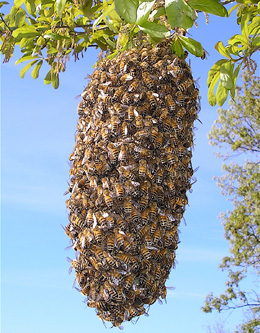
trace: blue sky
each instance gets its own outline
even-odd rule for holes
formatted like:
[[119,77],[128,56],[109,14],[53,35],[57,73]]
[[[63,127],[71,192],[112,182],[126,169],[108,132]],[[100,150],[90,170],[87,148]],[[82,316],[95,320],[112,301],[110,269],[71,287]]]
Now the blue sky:
[[[28,72],[22,80],[19,75],[22,65],[14,66],[17,56],[7,64],[1,65],[2,95],[2,288],[2,333],[37,333],[106,332],[102,322],[96,317],[94,309],[86,308],[82,295],[72,288],[74,274],[68,275],[69,264],[65,257],[74,258],[74,252],[64,250],[70,243],[61,226],[68,224],[64,193],[69,175],[68,156],[73,150],[77,119],[77,104],[81,101],[78,97],[87,84],[86,76],[91,73],[98,51],[90,50],[84,58],[75,64],[73,60],[67,64],[67,71],[60,76],[60,88],[56,91],[50,86],[45,86],[42,81],[48,69],[43,67],[38,80],[33,80]],[[201,166],[196,174],[197,182],[193,187],[193,193],[189,194],[189,205],[185,213],[186,227],[182,221],[176,269],[172,271],[166,286],[173,286],[176,290],[169,290],[166,304],[155,304],[150,308],[149,317],[141,317],[136,325],[124,323],[124,332],[148,332],[153,333],[164,331],[180,333],[194,332],[205,332],[208,325],[214,326],[218,319],[222,321],[227,329],[233,329],[241,316],[241,312],[217,314],[204,314],[200,309],[207,294],[212,291],[217,295],[224,290],[225,275],[218,267],[222,257],[228,254],[228,244],[223,237],[224,231],[218,216],[221,211],[226,211],[232,207],[216,185],[213,176],[221,174],[221,160],[217,160],[208,142],[207,135],[217,115],[217,108],[210,107],[207,101],[206,73],[220,56],[214,48],[215,43],[220,40],[226,43],[229,37],[240,31],[234,20],[210,16],[207,27],[204,16],[200,13],[199,27],[190,30],[191,37],[199,40],[210,55],[206,60],[190,58],[194,78],[199,80],[202,99],[201,111],[199,117],[203,124],[196,122],[195,145],[193,160],[193,167]]]

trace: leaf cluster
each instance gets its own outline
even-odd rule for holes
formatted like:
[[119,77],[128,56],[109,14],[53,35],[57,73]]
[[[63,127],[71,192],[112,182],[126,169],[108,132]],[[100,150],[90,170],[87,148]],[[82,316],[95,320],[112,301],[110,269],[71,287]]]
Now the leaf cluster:
[[[88,47],[95,47],[108,52],[114,57],[118,52],[142,43],[147,37],[151,43],[156,43],[165,38],[172,38],[172,49],[178,56],[183,57],[185,49],[196,56],[201,57],[205,54],[201,44],[193,39],[185,36],[187,30],[194,25],[200,11],[220,16],[227,16],[227,11],[225,7],[215,0],[130,0],[15,0],[8,14],[0,13],[0,35],[2,43],[1,50],[5,57],[4,63],[12,57],[15,46],[19,46],[23,56],[15,64],[30,61],[21,71],[22,78],[30,67],[34,67],[31,77],[36,78],[44,61],[51,67],[44,80],[46,84],[52,83],[54,88],[58,88],[58,76],[60,72],[65,70],[66,63],[71,55],[76,60],[87,51]],[[0,8],[7,5],[7,1],[0,1]]]
[[[224,175],[217,178],[217,182],[223,194],[229,197],[233,204],[233,211],[220,215],[225,229],[225,238],[229,241],[230,247],[230,255],[223,258],[221,268],[228,271],[228,278],[226,291],[218,297],[214,297],[212,293],[207,296],[203,311],[210,312],[214,309],[219,311],[243,307],[247,307],[254,312],[255,318],[256,328],[260,328],[260,294],[258,289],[256,292],[244,291],[241,286],[242,282],[246,277],[249,271],[256,272],[259,276],[260,270],[260,166],[259,162],[260,152],[260,78],[252,75],[247,71],[243,77],[244,84],[243,88],[237,88],[235,101],[230,101],[230,110],[218,109],[219,117],[215,122],[209,135],[210,143],[222,149],[226,148],[228,152],[224,155],[218,155],[225,159],[237,157],[240,161],[237,163],[223,164]],[[247,158],[242,165],[241,159],[246,156]]]
[[[224,57],[216,62],[209,71],[207,83],[208,87],[208,98],[210,105],[214,106],[217,102],[219,106],[222,106],[227,99],[229,93],[233,100],[235,97],[235,88],[236,82],[240,68],[244,69],[246,68],[252,75],[255,73],[257,66],[256,62],[252,59],[252,55],[256,52],[260,50],[260,3],[257,1],[246,0],[244,1],[240,0],[229,10],[228,15],[230,16],[233,11],[237,9],[237,22],[241,28],[241,34],[237,34],[233,36],[228,40],[228,44],[224,46],[223,42],[219,41],[215,46],[216,50]],[[217,85],[216,94],[215,93],[215,88]]]

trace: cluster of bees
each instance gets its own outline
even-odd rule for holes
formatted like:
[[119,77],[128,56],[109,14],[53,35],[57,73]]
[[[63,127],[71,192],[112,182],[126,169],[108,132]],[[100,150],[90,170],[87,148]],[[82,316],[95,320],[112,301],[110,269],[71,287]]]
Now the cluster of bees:
[[191,188],[193,172],[191,161],[193,141],[193,124],[197,116],[199,90],[195,87],[190,68],[185,61],[172,54],[168,43],[164,42],[154,47],[146,46],[141,49],[131,49],[119,55],[114,59],[104,59],[93,73],[88,85],[82,94],[82,99],[78,107],[79,121],[77,127],[75,148],[69,158],[71,164],[69,189],[70,197],[66,202],[69,213],[69,222],[65,232],[71,239],[78,258],[71,260],[71,268],[75,269],[77,281],[89,307],[96,308],[97,315],[103,321],[109,321],[115,326],[120,327],[121,323],[147,313],[148,307],[157,300],[165,299],[167,292],[165,285],[175,261],[175,251],[178,246],[178,226],[188,202],[186,192]]

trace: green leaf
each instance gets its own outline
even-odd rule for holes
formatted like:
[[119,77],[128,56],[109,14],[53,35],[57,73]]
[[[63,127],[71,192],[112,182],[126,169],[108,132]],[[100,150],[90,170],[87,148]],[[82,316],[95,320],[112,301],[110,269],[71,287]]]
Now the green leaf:
[[227,59],[221,59],[219,60],[213,65],[208,74],[207,82],[207,86],[209,87],[211,83],[211,82],[215,76],[216,73],[221,71],[220,70],[221,65],[228,61]]
[[214,0],[189,0],[188,2],[190,6],[191,7],[196,10],[200,10],[200,11],[223,17],[228,16],[228,13],[225,7],[216,1]]
[[52,76],[52,80],[51,82],[54,89],[57,89],[59,86],[59,75],[57,74],[53,74]]
[[256,47],[260,46],[260,36],[259,36],[255,38],[253,38],[252,42],[252,46],[255,47]]
[[47,85],[51,83],[52,81],[51,74],[51,70],[49,70],[44,79],[44,84]]
[[36,11],[35,1],[33,0],[25,0],[24,3],[27,10],[29,14],[35,17]]
[[26,17],[26,14],[24,10],[22,9],[21,9],[16,13],[15,18],[15,25],[16,27],[20,27],[24,25]]
[[233,88],[234,86],[234,84],[232,74],[232,66],[230,61],[225,63],[220,67],[220,80],[223,87],[229,90]]
[[66,36],[60,35],[56,33],[48,33],[43,36],[45,39],[50,38],[48,39],[59,40],[67,39],[69,40],[70,38]]
[[202,45],[197,41],[191,38],[183,36],[179,36],[179,39],[182,45],[191,53],[198,57],[201,57],[204,53],[204,51]]
[[137,10],[139,3],[139,1],[137,0],[114,0],[116,10],[118,13],[126,22],[130,23],[134,23],[136,22],[137,14]]
[[233,74],[233,79],[234,85],[232,89],[230,91],[230,95],[234,100],[235,96],[235,85],[237,80],[238,74],[240,70],[242,63],[238,65],[235,70]]
[[249,35],[253,34],[254,32],[255,34],[254,29],[257,29],[258,30],[260,26],[260,18],[259,16],[255,16],[257,17],[254,17],[252,21],[249,25],[248,27],[248,31]]
[[28,37],[35,37],[39,34],[33,26],[25,26],[27,27],[16,28],[18,29],[14,30],[12,34],[14,38],[17,38],[19,35],[19,38]]
[[192,27],[193,26],[193,22],[196,18],[196,15],[193,9],[183,0],[165,0],[165,8],[168,21],[173,29],[177,27],[182,28],[186,30]]
[[224,104],[227,99],[228,95],[228,90],[222,86],[222,84],[220,80],[217,90],[216,95],[217,102],[220,107]]
[[215,49],[222,55],[228,58],[232,58],[231,57],[229,53],[225,47],[224,46],[222,41],[220,41],[215,45]]
[[93,31],[97,25],[108,16],[109,13],[115,9],[115,4],[113,3],[112,5],[108,6],[108,7],[99,18],[96,19],[93,24]]
[[215,106],[216,104],[216,99],[215,95],[214,90],[216,84],[219,79],[220,73],[218,72],[216,72],[209,86],[208,93],[208,99],[209,103],[211,106]]
[[23,62],[26,61],[30,60],[39,59],[39,57],[37,57],[30,55],[26,55],[16,61],[15,64],[15,65],[19,65],[18,64]]
[[1,9],[4,5],[8,5],[9,3],[5,1],[1,1],[0,3],[0,7]]
[[24,2],[24,0],[14,0],[14,6],[17,7],[21,7]]
[[56,3],[56,7],[57,13],[60,18],[62,17],[62,14],[64,10],[66,4],[66,0],[57,0]]
[[140,26],[139,26],[141,30],[148,34],[150,36],[154,38],[164,38],[169,37],[171,33],[170,32],[166,27],[161,25],[154,22],[147,22]]
[[178,56],[179,58],[183,58],[184,54],[183,46],[182,45],[180,41],[178,40],[180,39],[176,39],[171,45],[172,52]]
[[240,22],[242,35],[246,37],[247,39],[249,35],[249,30],[248,25],[250,17],[250,14],[248,13],[246,13],[242,15],[241,20],[241,24]]
[[248,45],[248,41],[249,42],[247,38],[246,37],[242,35],[237,34],[235,35],[228,40],[228,42],[230,45],[239,44],[244,44]]
[[34,79],[38,78],[39,74],[39,71],[43,63],[43,60],[42,60],[38,62],[34,68],[31,74],[32,78]]
[[147,21],[150,14],[150,12],[155,2],[155,0],[149,2],[147,1],[142,2],[137,9],[137,15],[136,24],[139,25],[143,25],[141,24]]
[[26,65],[20,72],[20,77],[23,78],[24,78],[25,73],[29,70],[28,69],[32,67],[37,61],[38,60],[35,60],[31,62]]

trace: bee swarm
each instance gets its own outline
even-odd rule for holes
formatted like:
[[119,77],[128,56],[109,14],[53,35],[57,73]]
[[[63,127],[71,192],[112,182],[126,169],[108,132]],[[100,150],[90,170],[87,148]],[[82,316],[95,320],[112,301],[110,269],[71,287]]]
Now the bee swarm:
[[115,326],[119,326],[123,322],[146,313],[147,307],[160,298],[165,299],[167,290],[165,284],[175,260],[175,251],[178,246],[178,227],[187,203],[186,191],[191,188],[191,180],[193,173],[191,162],[193,139],[193,122],[197,119],[198,103],[198,90],[194,84],[190,68],[184,60],[171,53],[169,45],[165,42],[154,47],[148,46],[138,49],[128,50],[111,60],[107,59],[103,60],[91,76],[91,80],[82,94],[82,100],[78,107],[79,120],[77,129],[75,149],[70,156],[71,166],[69,191],[71,195],[66,203],[69,211],[69,222],[65,232],[72,240],[74,249],[78,254],[77,259],[71,261],[71,266],[75,269],[77,281],[81,289],[81,293],[87,297],[87,305],[96,309],[97,314],[102,321],[110,321]]

